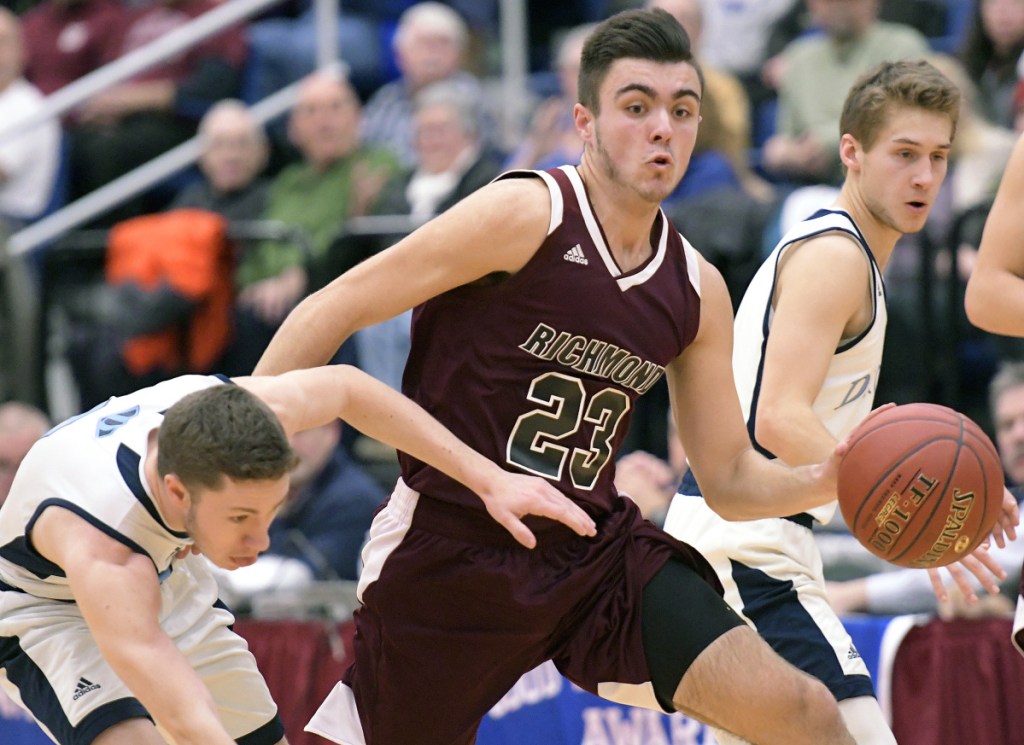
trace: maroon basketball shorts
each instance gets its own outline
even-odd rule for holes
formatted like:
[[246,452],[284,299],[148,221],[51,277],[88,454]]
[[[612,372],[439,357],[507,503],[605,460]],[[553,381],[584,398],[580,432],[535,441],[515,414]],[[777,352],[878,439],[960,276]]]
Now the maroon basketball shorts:
[[660,710],[670,709],[672,694],[692,660],[721,634],[743,622],[721,599],[721,587],[710,566],[693,550],[644,520],[632,500],[617,499],[614,511],[599,520],[597,537],[584,539],[554,521],[542,521],[535,550],[524,548],[486,514],[417,494],[400,482],[386,506],[376,515],[366,549],[359,593],[364,604],[356,613],[355,661],[307,728],[345,745],[454,745],[473,742],[481,718],[527,672],[550,658],[566,677],[584,689],[613,700]]

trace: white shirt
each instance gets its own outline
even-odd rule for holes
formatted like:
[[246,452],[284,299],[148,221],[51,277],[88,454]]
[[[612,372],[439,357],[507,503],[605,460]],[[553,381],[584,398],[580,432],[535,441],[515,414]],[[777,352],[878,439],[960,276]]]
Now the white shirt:
[[739,74],[756,72],[765,60],[770,33],[773,25],[791,9],[796,0],[702,0],[704,23],[700,44],[702,60],[705,64]]
[[[0,137],[0,168],[7,178],[0,184],[0,215],[26,220],[36,218],[48,204],[54,187],[60,154],[61,132],[58,120],[52,119],[9,137]],[[18,119],[31,116],[41,108],[45,99],[38,89],[20,77],[0,92],[0,121],[13,126]]]

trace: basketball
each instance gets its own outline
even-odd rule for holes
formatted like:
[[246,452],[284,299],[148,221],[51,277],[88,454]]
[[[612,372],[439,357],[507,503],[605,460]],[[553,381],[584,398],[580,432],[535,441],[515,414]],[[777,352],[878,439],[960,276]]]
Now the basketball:
[[1004,484],[1003,471],[996,447],[975,422],[953,409],[934,404],[916,403],[894,407],[870,416],[852,432],[849,450],[840,462],[838,474],[838,500],[842,514],[853,535],[872,553],[894,564],[905,567],[924,568],[944,566],[965,557],[986,539],[1001,513]]

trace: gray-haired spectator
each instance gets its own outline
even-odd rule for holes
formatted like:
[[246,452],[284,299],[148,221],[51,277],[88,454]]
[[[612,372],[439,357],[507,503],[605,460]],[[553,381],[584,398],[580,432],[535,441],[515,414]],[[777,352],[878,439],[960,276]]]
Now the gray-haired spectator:
[[[500,164],[481,144],[478,111],[479,102],[464,88],[449,81],[434,84],[422,90],[415,100],[412,121],[415,165],[402,171],[387,182],[371,209],[373,215],[404,215],[422,221],[442,212],[490,181],[500,173]],[[410,316],[408,312],[385,322],[360,330],[355,336],[359,364],[365,371],[399,390],[410,343]],[[343,272],[359,261],[384,249],[400,236],[389,235],[372,237],[344,237],[332,246],[330,275],[314,283],[314,288]]]
[[269,147],[266,133],[243,102],[233,99],[226,99],[214,105],[201,120],[198,132],[202,148],[199,165],[204,178],[187,186],[175,199],[172,208],[189,208],[206,209],[222,215],[229,220],[254,220],[262,217],[267,205],[267,180],[261,176],[267,163]]
[[[466,23],[456,11],[438,2],[428,1],[411,6],[400,17],[394,39],[395,61],[402,76],[377,90],[365,106],[363,120],[363,133],[365,142],[389,147],[406,166],[414,165],[416,157],[413,144],[412,123],[415,96],[431,83],[447,81],[464,89],[468,95],[478,101],[484,100],[483,90],[478,80],[463,69],[469,34]],[[488,145],[494,130],[482,119],[481,130]]]

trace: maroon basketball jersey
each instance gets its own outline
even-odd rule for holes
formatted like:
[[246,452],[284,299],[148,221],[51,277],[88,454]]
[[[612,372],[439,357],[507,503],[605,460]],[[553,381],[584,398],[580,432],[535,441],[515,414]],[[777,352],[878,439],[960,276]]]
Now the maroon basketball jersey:
[[[614,462],[629,425],[636,398],[655,384],[668,364],[692,341],[699,324],[699,271],[696,254],[660,211],[652,229],[652,257],[637,269],[623,273],[616,264],[575,167],[567,166],[545,172],[512,172],[501,177],[542,177],[550,189],[552,214],[546,239],[524,267],[502,281],[461,286],[430,300],[414,310],[411,345],[402,390],[479,452],[506,468],[547,477],[592,514],[606,513],[615,497]],[[411,488],[430,497],[482,509],[482,503],[471,491],[429,466],[402,453],[402,478]]]

